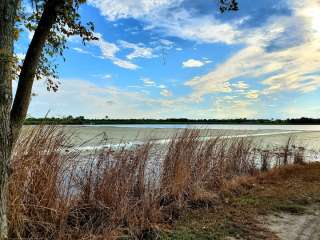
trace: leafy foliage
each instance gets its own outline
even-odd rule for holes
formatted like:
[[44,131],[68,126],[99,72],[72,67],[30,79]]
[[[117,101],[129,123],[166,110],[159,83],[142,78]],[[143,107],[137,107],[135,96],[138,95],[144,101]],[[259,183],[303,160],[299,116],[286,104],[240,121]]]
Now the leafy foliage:
[[222,13],[224,13],[226,11],[238,11],[239,9],[237,0],[220,0],[220,6],[219,8]]
[[[85,0],[67,0],[65,1],[61,0],[60,2],[59,13],[56,22],[51,30],[45,46],[43,50],[37,70],[36,77],[37,80],[41,79],[45,79],[47,84],[47,91],[57,91],[59,86],[58,78],[57,63],[54,61],[56,57],[62,57],[65,62],[63,54],[64,50],[68,48],[67,42],[70,37],[79,36],[84,44],[88,41],[97,39],[94,35],[94,26],[92,22],[89,22],[83,25],[79,12],[80,5],[86,2]],[[17,40],[19,35],[18,33],[22,31],[28,31],[32,34],[37,28],[40,20],[46,3],[53,0],[32,0],[33,11],[29,14],[22,5],[19,10],[16,23],[17,35]],[[23,61],[18,64],[18,69],[21,69]]]

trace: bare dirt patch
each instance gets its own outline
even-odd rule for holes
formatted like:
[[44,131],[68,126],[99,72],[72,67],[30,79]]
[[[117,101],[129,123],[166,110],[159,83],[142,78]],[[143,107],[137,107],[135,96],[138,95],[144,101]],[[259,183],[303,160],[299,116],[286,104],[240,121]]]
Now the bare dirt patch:
[[270,240],[320,240],[320,163],[314,163],[301,166],[290,166],[273,170],[255,177],[246,177],[236,180],[229,184],[221,199],[221,202],[212,207],[205,209],[198,209],[190,210],[182,216],[180,220],[175,224],[174,229],[165,239],[240,239],[257,240],[261,239]]
[[306,208],[306,213],[299,215],[287,213],[282,213],[270,215],[265,218],[266,226],[273,232],[282,240],[320,240],[320,205],[314,205]]

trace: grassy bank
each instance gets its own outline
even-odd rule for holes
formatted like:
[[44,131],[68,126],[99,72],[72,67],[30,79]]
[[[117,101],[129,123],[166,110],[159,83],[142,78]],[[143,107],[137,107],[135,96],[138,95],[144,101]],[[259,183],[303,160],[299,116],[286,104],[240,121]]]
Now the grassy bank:
[[186,210],[181,218],[174,224],[173,231],[162,236],[162,239],[224,239],[231,236],[235,238],[246,239],[278,239],[278,237],[263,225],[263,216],[271,214],[276,214],[287,213],[297,215],[301,215],[307,213],[309,207],[315,204],[320,205],[320,163],[313,163],[300,166],[289,166],[263,173],[255,177],[244,177],[233,181],[223,193],[223,200],[218,202],[215,206],[207,208],[190,209]]
[[[274,193],[272,186],[283,185],[284,189],[291,189],[286,184],[286,179],[303,182],[304,171],[319,171],[319,165],[287,166],[293,162],[303,164],[303,157],[291,142],[275,151],[260,149],[249,138],[235,138],[229,139],[217,137],[202,141],[198,130],[187,130],[175,136],[165,147],[158,148],[152,141],[132,148],[124,148],[113,149],[108,147],[85,156],[70,144],[71,135],[60,128],[52,126],[40,126],[31,130],[20,139],[14,153],[10,186],[10,230],[11,238],[60,239],[159,239],[164,238],[175,239],[218,239],[228,234],[241,236],[255,232],[247,225],[260,229],[254,217],[258,214],[276,209],[285,209],[287,205],[285,199],[269,201],[275,204],[264,204],[263,193]],[[293,192],[287,192],[287,198],[296,196]],[[269,171],[273,159],[276,169]],[[314,182],[319,180],[314,173]]]

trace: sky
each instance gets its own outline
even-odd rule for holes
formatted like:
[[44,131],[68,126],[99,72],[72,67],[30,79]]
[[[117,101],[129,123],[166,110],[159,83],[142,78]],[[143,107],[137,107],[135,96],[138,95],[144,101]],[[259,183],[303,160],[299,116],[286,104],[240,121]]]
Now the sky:
[[[83,22],[92,21],[95,25],[95,35],[100,39],[83,45],[78,37],[71,37],[68,41],[68,48],[65,52],[66,63],[59,59],[54,60],[59,63],[60,86],[58,92],[47,92],[45,81],[37,81],[34,85],[32,99],[28,115],[34,117],[44,117],[48,111],[50,116],[62,117],[70,115],[94,118],[165,118],[275,118],[320,117],[320,0],[239,0],[239,12],[222,13],[218,11],[217,0],[87,0],[86,4],[81,6],[80,13]],[[30,33],[25,33],[15,46],[15,51],[18,56],[24,56],[30,39]]]

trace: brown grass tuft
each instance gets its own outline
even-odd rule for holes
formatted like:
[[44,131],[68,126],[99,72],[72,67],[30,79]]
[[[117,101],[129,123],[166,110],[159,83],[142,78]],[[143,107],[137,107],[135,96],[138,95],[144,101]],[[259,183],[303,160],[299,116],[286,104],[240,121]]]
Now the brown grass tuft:
[[[247,138],[201,137],[199,130],[186,130],[178,134],[165,146],[154,146],[158,143],[150,141],[134,147],[111,148],[107,146],[102,150],[97,150],[89,154],[80,152],[77,147],[72,146],[72,134],[66,133],[63,128],[52,126],[38,126],[25,131],[18,143],[14,152],[10,185],[10,238],[26,239],[112,239],[123,237],[142,239],[147,237],[156,238],[160,230],[165,228],[180,215],[180,209],[186,207],[199,208],[212,206],[221,200],[221,189],[234,188],[240,185],[251,184],[250,176],[256,176],[259,172],[257,161],[258,151],[253,141]],[[264,157],[263,164],[268,165],[271,158]],[[165,148],[165,155],[159,155]],[[158,163],[161,167],[157,168]]]

